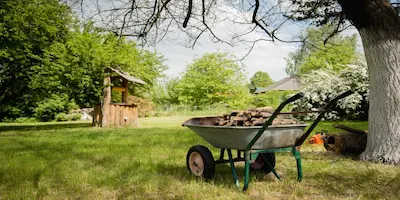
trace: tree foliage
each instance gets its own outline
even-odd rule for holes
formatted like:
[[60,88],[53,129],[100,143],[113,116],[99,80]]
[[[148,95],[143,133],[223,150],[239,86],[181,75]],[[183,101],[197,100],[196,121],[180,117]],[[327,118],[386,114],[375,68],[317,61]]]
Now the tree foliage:
[[40,97],[36,92],[29,87],[31,77],[34,73],[33,68],[41,65],[45,52],[53,43],[65,41],[68,31],[68,25],[70,21],[70,13],[69,8],[65,5],[61,4],[56,0],[23,0],[15,1],[7,0],[5,1],[0,1],[0,116],[3,117],[7,116],[12,118],[19,116],[32,114],[34,103]]
[[251,79],[250,77],[250,84],[249,89],[250,87],[250,92],[252,93],[257,89],[255,88],[266,87],[269,85],[273,83],[273,81],[267,72],[263,72],[259,71],[255,73]]
[[176,87],[179,93],[179,101],[185,104],[197,106],[208,105],[225,102],[232,107],[240,107],[246,100],[246,95],[248,92],[246,86],[245,77],[242,68],[235,62],[231,56],[226,53],[206,53],[200,58],[194,60],[191,64],[187,65],[186,69]]
[[288,58],[286,58],[287,65],[285,70],[288,75],[300,75],[307,74],[314,70],[323,69],[328,69],[337,72],[344,68],[349,64],[353,63],[357,59],[356,46],[356,35],[348,36],[344,36],[338,35],[332,36],[326,41],[324,40],[332,34],[334,27],[330,25],[325,25],[318,28],[310,28],[299,36],[301,40],[305,40],[306,42],[301,44],[296,51],[289,54]]

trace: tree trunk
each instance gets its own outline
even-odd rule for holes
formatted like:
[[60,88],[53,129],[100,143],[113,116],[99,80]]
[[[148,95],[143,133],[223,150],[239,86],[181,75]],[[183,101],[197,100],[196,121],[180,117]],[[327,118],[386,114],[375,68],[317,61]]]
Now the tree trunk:
[[400,163],[400,39],[388,39],[376,38],[377,35],[371,32],[376,30],[361,29],[360,34],[362,38],[366,59],[367,59],[370,83],[369,90],[370,88],[369,99],[370,104],[369,111],[369,136],[367,140],[367,146],[365,151],[361,156],[362,160],[380,161],[386,163]]
[[103,84],[104,86],[103,93],[102,112],[102,118],[101,127],[106,128],[107,128],[110,126],[109,121],[110,110],[111,98],[111,79],[109,75],[108,77],[104,78]]
[[338,0],[346,16],[357,28],[361,36],[368,67],[370,83],[369,104],[369,130],[366,149],[360,156],[361,160],[381,162],[391,164],[400,164],[400,19],[399,17],[387,0]]

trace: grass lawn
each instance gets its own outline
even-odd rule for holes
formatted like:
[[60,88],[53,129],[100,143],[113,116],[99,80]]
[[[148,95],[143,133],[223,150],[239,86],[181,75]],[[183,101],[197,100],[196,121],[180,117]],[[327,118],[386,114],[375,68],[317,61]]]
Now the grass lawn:
[[[217,165],[214,179],[209,182],[198,180],[189,174],[185,162],[187,150],[193,145],[200,144],[210,147],[216,158],[219,150],[212,147],[188,129],[179,125],[190,117],[161,117],[141,119],[141,128],[103,129],[90,127],[90,123],[47,123],[25,124],[0,124],[0,199],[168,199],[395,199],[400,197],[400,167],[361,162],[349,157],[340,156],[327,152],[320,146],[303,145],[303,181],[299,183],[296,179],[296,167],[294,158],[288,153],[277,153],[277,171],[285,178],[281,182],[271,175],[256,174],[252,176],[249,190],[245,192],[235,188],[228,164]],[[322,122],[315,130],[327,129],[332,133],[331,123]],[[363,122],[347,123],[353,127],[366,129],[367,124]],[[238,164],[238,175],[243,179],[243,165]]]

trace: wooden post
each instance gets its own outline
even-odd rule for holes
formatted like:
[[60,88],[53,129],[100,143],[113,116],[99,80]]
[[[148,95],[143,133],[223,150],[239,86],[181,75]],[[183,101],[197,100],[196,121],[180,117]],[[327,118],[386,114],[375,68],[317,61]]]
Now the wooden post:
[[128,98],[129,94],[128,89],[128,80],[124,79],[123,80],[123,88],[125,88],[125,91],[122,92],[122,102],[124,103],[128,103]]
[[110,127],[109,126],[109,116],[110,112],[111,94],[111,79],[109,75],[108,77],[104,78],[103,85],[105,86],[103,90],[103,94],[102,113],[102,118],[101,127],[106,128]]

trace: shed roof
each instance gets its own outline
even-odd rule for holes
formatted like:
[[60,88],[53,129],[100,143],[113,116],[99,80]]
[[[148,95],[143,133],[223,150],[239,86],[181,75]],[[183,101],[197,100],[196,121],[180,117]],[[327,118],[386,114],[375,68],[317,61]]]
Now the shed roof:
[[268,86],[264,88],[257,88],[255,92],[253,92],[257,94],[260,93],[264,93],[268,91],[274,90],[278,90],[282,91],[287,90],[300,90],[301,86],[300,80],[298,76],[290,76],[292,77],[287,77],[279,81]]
[[111,67],[108,68],[110,69],[114,72],[116,73],[123,78],[129,81],[142,84],[146,84],[147,83],[142,80],[138,78],[132,76],[127,73]]

